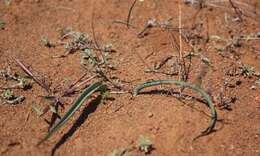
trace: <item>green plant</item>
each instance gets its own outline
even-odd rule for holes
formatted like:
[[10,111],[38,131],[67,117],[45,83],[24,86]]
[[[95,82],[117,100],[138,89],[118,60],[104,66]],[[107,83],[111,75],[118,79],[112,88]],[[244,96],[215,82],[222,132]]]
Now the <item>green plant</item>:
[[7,66],[4,70],[0,70],[0,76],[7,81],[8,80],[13,80],[19,82],[8,87],[4,87],[10,89],[16,88],[23,89],[25,89],[23,90],[30,88],[31,88],[31,84],[30,79],[24,76],[19,75],[16,73],[12,73],[11,67],[9,66]]
[[6,90],[5,89],[1,95],[2,97],[3,98],[7,100],[11,100],[15,98],[13,91],[9,89]]
[[58,130],[67,122],[80,107],[90,95],[97,91],[103,86],[102,82],[99,81],[99,82],[94,83],[84,90],[80,96],[76,99],[68,110],[58,123],[52,127],[48,133],[37,145],[39,145],[41,144],[49,138]]
[[239,67],[240,76],[241,75],[247,77],[252,77],[253,76],[260,77],[260,72],[255,71],[254,67],[251,66],[246,64],[241,63]]
[[68,50],[70,52],[74,52],[78,50],[85,50],[83,49],[92,47],[93,42],[91,38],[88,35],[81,32],[68,31],[67,34],[64,35],[63,38],[69,37],[70,39],[70,41],[65,44],[64,48]]
[[150,153],[153,148],[153,146],[152,148],[153,144],[151,140],[141,135],[139,138],[138,142],[138,146],[139,150],[144,152],[145,154]]
[[18,104],[22,102],[25,98],[24,96],[15,96],[12,90],[8,89],[4,90],[0,96],[4,99],[6,103],[16,105],[14,104]]
[[17,79],[18,83],[16,85],[20,88],[25,90],[26,89],[31,88],[32,84],[31,85],[30,79],[24,77],[20,77]]
[[191,89],[199,93],[204,97],[208,104],[209,109],[210,107],[211,113],[211,121],[207,129],[202,132],[201,133],[201,134],[194,138],[194,140],[202,136],[207,135],[210,133],[211,133],[215,126],[217,119],[217,113],[215,108],[209,95],[202,89],[198,86],[181,81],[175,80],[155,80],[153,81],[149,81],[139,85],[138,86],[134,88],[133,92],[133,96],[137,96],[141,90],[148,87],[160,85],[165,84],[174,84],[182,87],[186,87]]

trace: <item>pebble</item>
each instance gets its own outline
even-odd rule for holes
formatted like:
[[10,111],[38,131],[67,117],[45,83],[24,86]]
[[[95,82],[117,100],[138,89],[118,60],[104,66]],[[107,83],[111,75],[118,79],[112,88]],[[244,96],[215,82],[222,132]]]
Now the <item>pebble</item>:
[[153,117],[153,113],[148,113],[148,117],[151,118]]

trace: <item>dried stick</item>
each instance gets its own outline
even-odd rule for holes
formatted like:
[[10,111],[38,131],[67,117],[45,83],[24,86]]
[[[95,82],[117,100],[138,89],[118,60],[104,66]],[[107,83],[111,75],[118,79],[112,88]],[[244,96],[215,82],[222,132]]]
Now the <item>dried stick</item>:
[[94,23],[95,11],[94,13],[95,8],[93,4],[92,16],[91,19],[91,26],[93,39],[95,44],[95,48],[98,49],[100,49],[100,47],[96,39],[96,35],[95,30]]
[[84,73],[83,75],[72,84],[65,90],[62,96],[68,95],[69,94],[74,91],[74,88],[78,82],[79,83],[87,74],[88,73]]
[[136,26],[135,26],[124,21],[118,20],[114,20],[112,23],[122,24],[130,26],[135,29],[136,29]]
[[[179,73],[182,75],[179,75],[179,80],[182,81],[180,80],[186,81],[188,77],[188,73],[189,74],[186,70],[186,64],[184,58],[182,54],[183,50],[182,37],[182,8],[181,1],[179,1],[179,61],[182,62],[181,66],[179,70]],[[184,75],[183,76],[182,71],[184,71]],[[185,88],[181,89],[182,90]]]
[[73,87],[86,76],[88,73],[84,73],[83,75],[72,84],[68,87],[71,88]]
[[[183,49],[182,42],[182,10],[181,1],[179,0],[179,6],[178,4],[179,12],[179,59],[180,63],[183,57],[182,54]],[[179,78],[179,80],[182,80],[181,75],[182,69],[182,65],[179,69],[179,75],[180,73]]]
[[81,79],[77,81],[76,80],[76,84],[75,82],[74,85],[69,88],[65,91],[64,92],[62,96],[62,97],[67,96],[72,93],[79,87],[85,84],[97,76],[98,75],[93,75],[95,76],[92,76],[89,78],[85,80],[80,83],[78,82],[81,80],[83,79]]
[[16,59],[15,60],[17,63],[25,73],[29,76],[39,85],[43,88],[49,93],[50,93],[50,89],[48,85],[47,85],[43,82],[34,76],[32,72],[20,61],[20,60]]
[[134,0],[134,1],[131,6],[128,13],[127,20],[127,26],[129,29],[131,15],[133,9],[137,1],[138,0]]
[[237,15],[240,21],[243,21],[241,14],[242,14],[241,10],[239,10],[239,8],[235,6],[233,2],[231,1],[233,0],[229,0],[229,2]]

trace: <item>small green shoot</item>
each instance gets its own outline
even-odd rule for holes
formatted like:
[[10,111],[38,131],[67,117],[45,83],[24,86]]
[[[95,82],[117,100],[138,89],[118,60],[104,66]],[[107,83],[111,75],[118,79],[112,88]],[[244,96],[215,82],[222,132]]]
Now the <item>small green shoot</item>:
[[1,95],[1,97],[7,100],[11,100],[15,98],[13,91],[9,89],[6,90],[5,89]]
[[20,77],[17,79],[19,83],[17,85],[19,88],[24,89],[24,90],[32,87],[32,85],[30,81],[30,79],[24,77]]
[[20,102],[24,101],[25,97],[23,96],[15,96],[12,90],[8,89],[6,91],[5,89],[1,95],[1,96],[5,101],[6,103],[14,105],[17,104],[22,103]]
[[82,50],[91,46],[93,43],[92,39],[86,34],[80,32],[76,32],[72,31],[73,32],[69,32],[63,36],[67,36],[71,38],[71,40],[65,44],[64,48],[68,50],[70,52],[74,52],[78,50]]
[[153,149],[153,144],[151,140],[141,135],[139,138],[138,142],[138,146],[139,150],[145,153],[146,154],[150,153]]
[[9,80],[13,80],[19,82],[8,87],[4,87],[6,88],[11,89],[21,89],[25,90],[31,88],[32,86],[30,79],[24,76],[21,76],[16,73],[12,73],[11,68],[10,66],[7,66],[5,70],[0,70],[0,76],[4,78],[6,81]]
[[92,49],[89,49],[87,48],[83,50],[81,56],[82,54],[81,59],[81,65],[87,65],[86,61],[88,61],[88,62],[92,67],[98,64],[97,61],[96,56]]
[[97,82],[91,85],[83,91],[81,95],[76,99],[68,110],[58,123],[52,127],[48,133],[37,145],[39,145],[41,144],[48,139],[58,130],[67,122],[80,107],[90,95],[97,91],[103,86],[102,82]]
[[260,72],[255,71],[254,67],[250,66],[246,64],[242,64],[242,62],[239,67],[240,76],[241,75],[247,77],[252,77],[253,76],[260,77]]

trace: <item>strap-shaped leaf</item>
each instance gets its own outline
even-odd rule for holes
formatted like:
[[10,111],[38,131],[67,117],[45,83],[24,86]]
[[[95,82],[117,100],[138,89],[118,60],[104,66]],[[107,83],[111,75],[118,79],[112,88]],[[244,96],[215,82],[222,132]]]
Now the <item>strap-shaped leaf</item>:
[[52,127],[48,133],[37,145],[39,145],[41,144],[49,138],[58,130],[67,122],[80,107],[90,95],[97,91],[102,86],[102,82],[97,82],[91,85],[83,91],[81,95],[76,99],[69,109],[57,124]]
[[208,128],[202,132],[199,136],[195,137],[194,140],[202,136],[207,135],[210,133],[211,133],[215,126],[217,119],[217,113],[215,108],[212,102],[210,97],[204,90],[197,86],[192,84],[190,84],[186,82],[175,80],[156,80],[152,81],[149,81],[137,86],[135,89],[134,87],[133,96],[137,96],[139,92],[143,89],[148,87],[160,85],[165,84],[174,84],[180,86],[189,88],[195,91],[200,93],[205,99],[206,100],[211,111],[211,121]]

